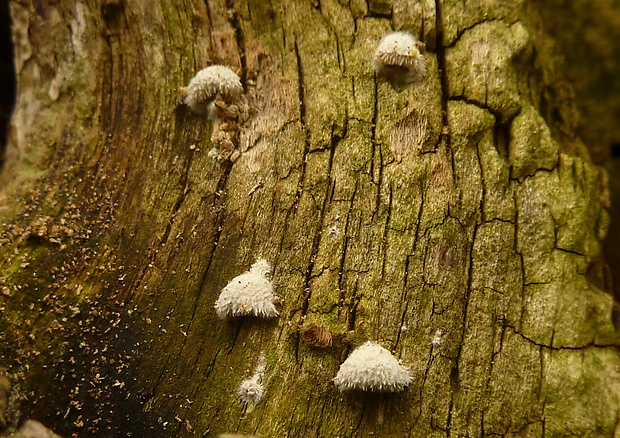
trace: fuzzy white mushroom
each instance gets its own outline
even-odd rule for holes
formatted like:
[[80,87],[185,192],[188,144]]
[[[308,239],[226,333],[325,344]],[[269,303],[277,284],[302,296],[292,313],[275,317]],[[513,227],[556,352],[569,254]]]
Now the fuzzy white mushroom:
[[194,111],[200,113],[205,113],[211,109],[214,100],[218,94],[224,99],[235,100],[243,93],[243,88],[239,76],[229,68],[221,65],[213,65],[199,71],[194,78],[192,78],[188,86],[181,89],[181,93],[183,97],[183,102],[187,105]]
[[388,350],[373,342],[369,341],[353,351],[341,366],[336,376],[333,380],[335,385],[340,391],[351,390],[357,390],[379,392],[400,392],[411,383],[413,378],[410,370],[402,365]]
[[425,58],[419,48],[420,44],[414,36],[406,32],[394,32],[385,36],[380,42],[374,54],[373,63],[374,70],[378,73],[383,75],[391,82],[398,85],[402,85],[421,81],[426,75],[427,71]]
[[264,392],[264,388],[262,384],[262,379],[263,379],[266,367],[266,363],[264,353],[261,352],[257,365],[251,378],[249,378],[242,381],[237,390],[237,394],[242,401],[247,404],[255,405],[262,399]]
[[255,405],[262,399],[264,392],[263,386],[260,381],[254,378],[249,378],[242,381],[237,390],[237,394],[242,401],[247,404]]
[[266,318],[271,318],[280,316],[274,304],[275,298],[273,284],[270,278],[271,266],[265,259],[259,259],[251,266],[250,271],[233,278],[223,289],[214,306],[219,317],[223,319],[232,318],[242,316],[254,316]]

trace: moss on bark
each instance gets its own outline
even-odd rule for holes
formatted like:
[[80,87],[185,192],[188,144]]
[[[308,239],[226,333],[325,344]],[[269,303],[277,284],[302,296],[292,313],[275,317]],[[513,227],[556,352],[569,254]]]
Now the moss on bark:
[[[165,3],[108,1],[37,8],[34,3],[14,2],[16,54],[21,63],[12,147],[25,153],[6,173],[5,201],[1,272],[10,294],[1,296],[3,364],[31,395],[20,409],[66,435],[83,433],[182,436],[235,431],[270,436],[484,436],[614,436],[619,412],[617,334],[611,321],[612,298],[600,288],[600,239],[605,235],[604,179],[580,151],[550,120],[540,97],[554,86],[534,4],[487,2],[465,10],[459,2],[292,2],[214,1],[184,4],[171,0]],[[197,70],[216,62],[238,69],[254,112],[240,130],[237,160],[219,162],[210,151],[211,124],[177,104],[178,90]],[[379,341],[414,371],[415,381],[405,393],[394,395],[339,394],[330,382],[351,348],[368,339]],[[271,261],[282,313],[278,321],[219,321],[212,306],[223,286],[260,257]],[[415,32],[427,45],[428,77],[421,85],[398,91],[372,73],[370,62],[375,46],[392,25]],[[261,352],[266,356],[265,397],[256,407],[246,407],[235,397],[236,386],[251,373]],[[299,330],[313,323],[330,332],[332,346],[309,344]],[[25,179],[36,156],[49,156],[49,164],[38,162],[36,178]],[[443,334],[439,345],[430,343],[439,329]],[[41,397],[50,391],[58,395],[53,402]],[[43,37],[49,27],[57,38]]]

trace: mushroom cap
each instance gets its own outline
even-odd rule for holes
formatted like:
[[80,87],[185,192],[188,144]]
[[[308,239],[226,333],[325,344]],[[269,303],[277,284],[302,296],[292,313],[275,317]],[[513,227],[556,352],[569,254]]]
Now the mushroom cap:
[[366,343],[354,350],[342,364],[333,382],[340,391],[351,390],[357,390],[379,392],[400,392],[411,383],[413,378],[410,370],[402,365],[388,350],[371,341],[367,341]]
[[251,272],[264,276],[268,278],[270,275],[272,270],[272,266],[269,262],[262,258],[260,258],[251,266],[250,271]]
[[213,65],[199,71],[186,87],[183,90],[184,97],[183,101],[193,110],[197,112],[204,112],[208,110],[209,105],[219,93],[225,99],[236,98],[243,93],[243,88],[238,75],[229,68],[221,65]]
[[427,72],[425,59],[423,54],[419,51],[417,40],[414,36],[406,32],[394,32],[385,36],[380,42],[375,52],[373,60],[373,66],[376,72],[382,74],[391,80],[401,83],[409,83],[418,82],[424,78]]
[[273,302],[274,301],[273,284],[267,276],[263,274],[264,263],[260,264],[259,268],[253,268],[261,260],[268,265],[266,261],[261,259],[253,265],[251,270],[234,278],[222,289],[221,293],[214,306],[219,317],[223,319],[232,318],[242,316],[254,316],[266,318],[270,318],[280,316]]

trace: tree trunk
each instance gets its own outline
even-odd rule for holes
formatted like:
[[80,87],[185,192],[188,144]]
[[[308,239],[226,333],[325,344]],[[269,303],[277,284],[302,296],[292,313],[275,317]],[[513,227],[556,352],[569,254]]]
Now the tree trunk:
[[[305,1],[208,0],[204,2],[103,0],[43,2],[11,1],[18,91],[3,174],[1,255],[2,364],[13,383],[8,422],[33,417],[65,436],[201,436],[234,433],[280,436],[512,436],[620,436],[620,359],[601,247],[609,223],[605,174],[593,165],[577,136],[569,89],[556,71],[536,2],[395,0]],[[252,115],[239,129],[234,159],[219,158],[211,143],[212,123],[179,103],[179,90],[201,69],[210,64],[226,64],[240,73]],[[351,350],[369,339],[385,346],[413,371],[414,381],[403,394],[339,393],[331,381]],[[213,306],[222,288],[261,256],[271,263],[281,316],[276,320],[239,319],[228,322],[218,319]],[[378,43],[393,28],[410,31],[427,45],[428,77],[421,83],[398,91],[372,72],[371,59]],[[264,397],[256,406],[246,406],[235,394],[239,383],[251,375],[262,352],[265,356]],[[332,342],[317,342],[314,331]]]

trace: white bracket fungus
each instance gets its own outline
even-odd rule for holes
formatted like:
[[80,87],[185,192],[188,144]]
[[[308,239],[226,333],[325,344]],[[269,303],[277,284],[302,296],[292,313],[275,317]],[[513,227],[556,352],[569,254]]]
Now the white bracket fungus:
[[266,365],[264,353],[261,353],[259,357],[258,363],[253,374],[250,378],[243,380],[240,384],[237,390],[237,394],[242,401],[247,404],[254,405],[258,403],[262,399],[264,392],[264,388],[262,384],[262,380],[264,376]]
[[192,78],[188,86],[181,89],[181,94],[183,98],[183,102],[191,108],[194,112],[203,113],[213,111],[213,104],[218,94],[225,100],[235,100],[239,98],[243,92],[243,88],[239,76],[229,68],[221,65],[213,65],[199,71],[194,78]]
[[335,385],[340,391],[351,390],[357,390],[379,392],[400,392],[411,383],[413,378],[410,370],[402,365],[388,350],[371,341],[367,341],[366,343],[354,350],[342,364],[336,376],[333,380]]
[[274,304],[275,300],[273,284],[270,278],[271,266],[265,259],[259,259],[251,266],[250,271],[233,278],[223,289],[214,306],[219,317],[222,319],[232,318],[242,316],[254,316],[266,318],[271,318],[280,316]]
[[400,86],[421,81],[426,75],[427,71],[425,58],[419,48],[424,46],[412,35],[406,32],[393,32],[382,38],[374,54],[373,63],[374,70],[379,74],[383,75],[394,85]]

